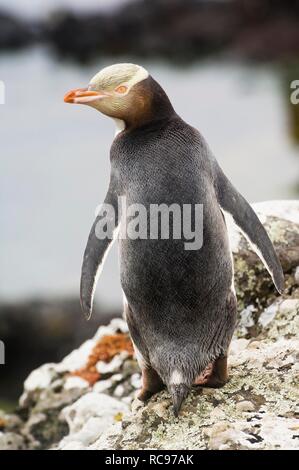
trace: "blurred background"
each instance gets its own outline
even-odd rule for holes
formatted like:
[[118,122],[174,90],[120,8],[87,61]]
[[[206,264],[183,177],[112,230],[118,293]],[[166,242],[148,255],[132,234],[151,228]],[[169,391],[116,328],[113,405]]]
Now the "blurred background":
[[71,107],[63,104],[63,94],[70,89],[86,85],[94,74],[104,66],[121,61],[136,62],[145,66],[166,90],[177,112],[203,133],[227,175],[250,202],[274,199],[299,198],[299,107],[290,103],[290,83],[299,78],[299,0],[42,0],[0,0],[0,79],[5,85],[5,103],[0,106],[0,338],[6,344],[6,366],[0,366],[0,408],[12,407],[22,390],[23,380],[31,370],[43,363],[57,361],[88,337],[92,336],[99,325],[122,313],[121,292],[118,277],[117,247],[111,251],[96,293],[97,309],[92,321],[87,324],[81,315],[78,296],[81,261],[96,206],[105,198],[109,175],[109,150],[114,134],[114,123],[88,107]]

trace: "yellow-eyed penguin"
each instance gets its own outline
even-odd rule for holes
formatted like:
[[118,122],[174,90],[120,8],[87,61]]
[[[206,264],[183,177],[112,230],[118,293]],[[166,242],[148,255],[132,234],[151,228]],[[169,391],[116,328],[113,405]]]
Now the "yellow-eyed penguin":
[[[119,198],[126,197],[126,206],[141,205],[150,213],[150,207],[178,205],[182,211],[186,205],[202,206],[202,228],[203,242],[199,249],[186,249],[186,236],[165,236],[162,232],[160,219],[158,236],[152,237],[151,229],[146,225],[146,237],[119,237],[121,282],[125,297],[125,315],[143,377],[143,386],[138,398],[146,400],[166,384],[173,400],[175,416],[179,412],[182,402],[199,375],[212,363],[212,372],[204,385],[218,388],[227,382],[227,353],[236,322],[236,299],[233,286],[233,268],[227,230],[223,213],[228,212],[256,250],[269,272],[278,291],[282,293],[284,282],[282,268],[267,233],[251,207],[225,176],[201,134],[178,116],[165,92],[143,67],[132,64],[117,64],[105,68],[95,75],[87,88],[73,90],[65,95],[65,102],[85,104],[115,119],[119,128],[111,148],[111,176],[104,207],[112,207],[116,213],[108,215],[107,224],[114,221],[116,229],[120,222]],[[107,210],[98,215],[91,229],[84,256],[81,280],[81,303],[83,311],[88,318],[91,314],[94,290],[107,251],[115,237],[116,230],[107,230],[107,237],[98,237],[97,226],[107,214]]]

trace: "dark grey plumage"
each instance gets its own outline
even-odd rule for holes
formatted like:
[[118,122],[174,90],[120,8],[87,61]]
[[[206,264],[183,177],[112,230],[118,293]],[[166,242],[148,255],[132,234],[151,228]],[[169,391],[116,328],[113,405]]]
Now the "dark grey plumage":
[[[200,250],[188,251],[184,249],[184,239],[133,240],[129,239],[119,240],[121,282],[127,301],[125,313],[132,339],[143,361],[143,368],[153,368],[167,386],[173,398],[175,415],[177,415],[182,402],[198,375],[214,360],[227,354],[236,321],[236,301],[232,286],[233,272],[232,259],[223,211],[229,212],[237,223],[259,249],[272,274],[277,289],[281,292],[283,288],[283,274],[277,256],[265,230],[249,204],[235,189],[223,173],[201,134],[182,120],[174,111],[165,93],[150,76],[141,83],[144,90],[148,86],[152,96],[150,112],[144,122],[139,125],[127,123],[127,128],[116,137],[111,148],[111,178],[106,200],[117,209],[117,196],[126,195],[128,205],[139,203],[149,209],[150,204],[203,204],[203,246]],[[96,271],[111,240],[97,240],[93,226],[84,256],[81,285],[81,299],[83,311],[89,316],[91,310],[91,297]]]

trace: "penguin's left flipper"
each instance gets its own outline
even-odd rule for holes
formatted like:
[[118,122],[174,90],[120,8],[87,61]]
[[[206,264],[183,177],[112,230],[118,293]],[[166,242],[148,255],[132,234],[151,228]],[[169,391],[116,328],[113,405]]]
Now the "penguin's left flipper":
[[278,292],[282,295],[284,288],[284,277],[281,265],[271,241],[266,231],[254,211],[249,204],[239,192],[233,186],[217,164],[215,179],[215,186],[218,202],[222,210],[230,214],[236,224],[240,229],[264,264],[271,276]]

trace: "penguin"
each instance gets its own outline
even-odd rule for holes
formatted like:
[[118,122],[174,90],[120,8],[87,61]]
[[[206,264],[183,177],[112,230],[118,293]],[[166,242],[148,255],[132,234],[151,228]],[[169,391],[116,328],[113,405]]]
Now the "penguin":
[[[108,215],[108,223],[113,220],[115,230],[110,230],[106,237],[97,237],[97,224],[103,219],[103,212],[97,216],[91,229],[84,255],[81,276],[80,296],[82,309],[88,319],[91,315],[95,287],[109,248],[116,238],[119,242],[120,276],[124,297],[124,313],[142,374],[142,387],[138,399],[145,401],[166,386],[172,398],[174,415],[178,416],[182,403],[195,383],[210,387],[221,387],[228,382],[227,357],[236,321],[236,299],[232,256],[224,214],[230,215],[251,244],[269,272],[277,291],[281,294],[284,288],[284,276],[279,260],[267,233],[252,208],[225,175],[200,132],[185,122],[175,111],[165,91],[143,66],[123,63],[106,67],[94,76],[87,87],[72,90],[65,95],[65,103],[85,104],[114,119],[117,125],[117,132],[112,144],[110,154],[111,174],[104,205],[114,208],[114,215]],[[148,211],[151,204],[178,204],[181,208],[188,204],[192,206],[201,205],[203,242],[199,249],[185,249],[186,236],[165,238],[159,231],[159,237],[121,237],[115,233],[123,225],[118,202],[120,197],[126,197],[126,205],[142,204]],[[200,379],[209,367],[210,372],[204,381]]]

